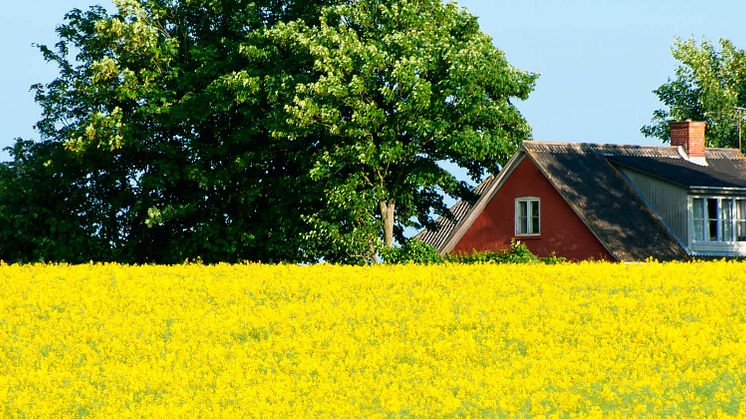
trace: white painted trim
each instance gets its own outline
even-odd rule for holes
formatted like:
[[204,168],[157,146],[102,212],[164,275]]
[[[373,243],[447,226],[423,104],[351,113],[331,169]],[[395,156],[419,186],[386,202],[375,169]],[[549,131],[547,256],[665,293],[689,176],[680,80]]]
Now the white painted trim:
[[696,189],[709,190],[726,192],[729,191],[742,192],[746,192],[746,188],[744,187],[724,187],[702,186],[689,186],[689,189]]
[[[514,237],[537,237],[541,235],[541,201],[540,197],[530,196],[522,196],[514,199]],[[537,207],[539,222],[539,232],[519,233],[519,225],[518,221],[520,216],[519,204],[522,202],[527,202],[527,230],[532,230],[531,225],[531,220],[532,216],[530,212],[530,203],[533,202],[537,203]]]
[[693,196],[687,196],[687,249],[688,253],[692,254],[692,248],[693,240],[692,238],[694,233],[693,212]]
[[[694,240],[693,199],[725,199],[733,202],[737,199],[746,199],[746,197],[696,194],[697,195],[688,195],[687,199],[688,237],[688,250],[691,255],[712,256],[746,256],[746,241],[711,241],[707,240],[701,241]],[[720,204],[718,204],[718,230],[721,230],[722,219],[721,214],[722,213]],[[705,220],[709,220],[707,210],[705,205],[703,216]],[[734,217],[734,224],[732,227],[734,234],[737,230]],[[735,217],[735,208],[732,208],[733,216]],[[709,235],[704,231],[705,237]],[[709,221],[705,224],[709,227]]]
[[677,149],[678,153],[684,160],[697,165],[707,167],[708,165],[707,161],[705,157],[690,157],[684,150],[682,146],[677,146]]

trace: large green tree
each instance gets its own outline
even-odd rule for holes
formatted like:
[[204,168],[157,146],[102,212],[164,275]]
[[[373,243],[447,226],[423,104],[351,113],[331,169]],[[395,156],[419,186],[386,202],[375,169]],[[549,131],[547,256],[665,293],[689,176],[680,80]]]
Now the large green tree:
[[326,192],[325,209],[309,218],[314,228],[311,243],[318,239],[324,245],[341,242],[355,250],[352,254],[375,259],[379,239],[389,248],[405,226],[429,224],[429,211],[446,212],[440,192],[462,198],[468,195],[468,188],[438,163],[448,161],[467,169],[474,180],[498,169],[530,134],[530,127],[510,100],[528,98],[537,76],[512,67],[479,26],[476,18],[458,5],[437,0],[359,0],[325,8],[319,25],[312,27],[300,21],[279,25],[272,30],[273,37],[312,57],[314,79],[298,85],[293,103],[286,107],[289,114],[289,130],[274,131],[275,138],[311,139],[314,143],[311,177]]
[[34,86],[43,114],[38,124],[40,142],[18,141],[13,149],[14,161],[0,166],[0,220],[0,239],[0,259],[82,261],[87,259],[169,263],[199,257],[208,262],[246,260],[364,262],[374,260],[381,241],[389,246],[405,226],[431,223],[430,212],[446,213],[440,193],[469,197],[469,189],[437,164],[447,160],[467,168],[475,179],[505,160],[530,130],[510,100],[528,96],[536,76],[515,70],[480,30],[475,18],[455,5],[438,1],[164,0],[115,0],[113,14],[100,7],[71,11],[58,29],[60,41],[52,47],[40,46],[45,59],[59,66],[59,76],[51,82]]
[[[285,124],[285,104],[291,99],[296,77],[305,81],[306,59],[269,43],[264,31],[282,21],[303,20],[313,27],[326,1],[240,1],[116,0],[114,14],[100,7],[71,11],[58,29],[60,40],[54,47],[40,46],[46,60],[59,66],[59,76],[51,83],[35,86],[37,100],[44,112],[38,126],[43,147],[23,150],[56,150],[52,159],[30,158],[6,166],[7,178],[31,191],[33,180],[23,173],[44,173],[33,166],[43,163],[50,174],[74,164],[80,171],[60,178],[60,189],[82,190],[79,202],[60,201],[55,212],[62,221],[82,207],[93,213],[79,218],[84,228],[107,250],[90,257],[135,262],[177,262],[200,256],[206,261],[233,260],[295,261],[312,259],[301,246],[305,226],[296,208],[312,208],[318,201],[304,185],[304,145],[275,140],[268,132],[277,124]],[[20,202],[8,200],[4,214],[20,214],[26,209]],[[13,249],[0,243],[0,257],[8,258]],[[61,252],[47,252],[45,259],[68,258]],[[35,205],[46,205],[40,188]]]
[[746,107],[746,51],[736,47],[729,40],[721,39],[717,45],[705,40],[698,43],[693,39],[683,40],[677,39],[672,48],[673,57],[681,62],[675,71],[675,77],[669,80],[654,91],[666,108],[654,111],[651,123],[642,128],[642,134],[669,142],[669,130],[668,125],[670,121],[690,119],[707,122],[707,146],[722,147],[738,147],[738,115],[735,107]]

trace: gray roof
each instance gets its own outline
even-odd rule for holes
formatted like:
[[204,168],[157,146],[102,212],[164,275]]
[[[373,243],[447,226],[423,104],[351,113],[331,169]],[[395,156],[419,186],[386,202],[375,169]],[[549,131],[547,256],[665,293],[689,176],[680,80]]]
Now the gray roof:
[[703,166],[692,163],[678,156],[674,157],[662,157],[618,156],[609,156],[609,160],[616,165],[623,166],[666,181],[688,188],[708,187],[713,188],[746,188],[746,162],[740,155],[739,151],[735,149],[706,149],[706,156],[707,166]]
[[[449,209],[453,216],[453,220],[441,215],[436,221],[437,230],[421,230],[415,237],[436,248],[442,253],[446,246],[448,241],[455,231],[457,226],[462,224],[468,215],[472,210],[475,205],[462,199]],[[474,192],[481,198],[490,185],[495,180],[495,176],[490,176],[479,185],[478,185]]]
[[[524,155],[530,159],[613,257],[621,261],[643,260],[652,257],[662,260],[687,259],[687,253],[634,191],[619,172],[616,166],[624,166],[686,187],[746,188],[746,162],[737,149],[706,149],[707,166],[702,166],[685,160],[678,147],[551,143],[526,141],[512,163],[515,167]],[[475,191],[481,198],[474,205],[461,201],[451,209],[456,222],[440,217],[436,222],[440,228],[436,231],[422,231],[416,236],[444,253],[450,251],[475,218],[473,211],[480,211],[498,188],[504,173],[488,178]],[[509,162],[504,171],[509,171],[513,168]]]

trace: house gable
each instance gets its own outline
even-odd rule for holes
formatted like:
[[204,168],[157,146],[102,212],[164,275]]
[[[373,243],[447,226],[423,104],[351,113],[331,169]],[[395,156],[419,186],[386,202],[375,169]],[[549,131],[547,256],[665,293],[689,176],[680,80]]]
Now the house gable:
[[[462,226],[462,234],[452,246],[451,253],[467,253],[484,250],[504,250],[510,247],[511,240],[521,240],[537,256],[549,256],[553,254],[573,260],[615,260],[533,163],[531,159],[522,158],[511,173],[491,195],[483,208],[470,223]],[[519,236],[515,234],[515,201],[523,197],[539,198],[540,204],[540,234],[531,236]]]

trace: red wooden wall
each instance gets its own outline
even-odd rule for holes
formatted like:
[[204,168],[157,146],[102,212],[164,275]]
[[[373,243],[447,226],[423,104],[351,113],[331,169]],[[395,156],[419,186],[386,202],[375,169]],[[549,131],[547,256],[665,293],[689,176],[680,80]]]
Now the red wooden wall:
[[[503,250],[509,248],[511,239],[523,241],[535,255],[543,257],[553,254],[572,260],[613,260],[613,258],[529,159],[525,156],[522,160],[454,248],[451,253],[470,253],[476,250]],[[530,197],[540,197],[540,235],[536,237],[518,237],[514,236],[515,226],[515,198]]]

